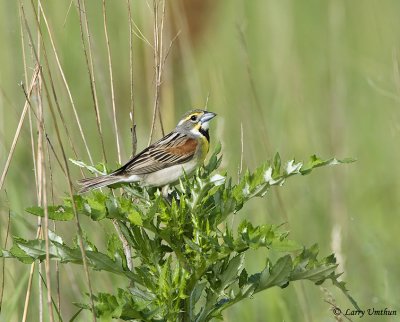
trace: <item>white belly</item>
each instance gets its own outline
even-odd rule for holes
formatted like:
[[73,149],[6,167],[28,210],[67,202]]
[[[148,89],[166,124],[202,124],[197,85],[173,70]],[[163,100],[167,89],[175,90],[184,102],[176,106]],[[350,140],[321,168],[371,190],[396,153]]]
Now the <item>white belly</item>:
[[195,169],[199,166],[196,160],[193,160],[189,162],[182,165],[175,165],[152,173],[145,175],[134,175],[128,178],[125,182],[132,182],[139,181],[142,185],[147,186],[153,186],[157,187],[164,186],[171,183],[176,182],[185,173],[188,175],[192,174]]

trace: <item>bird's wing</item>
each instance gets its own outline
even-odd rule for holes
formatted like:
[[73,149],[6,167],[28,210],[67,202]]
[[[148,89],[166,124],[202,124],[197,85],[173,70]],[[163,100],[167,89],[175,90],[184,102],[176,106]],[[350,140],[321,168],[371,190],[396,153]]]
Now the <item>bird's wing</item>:
[[136,174],[138,175],[151,173],[168,167],[186,162],[192,159],[195,153],[197,146],[197,140],[189,137],[187,135],[176,132],[172,132],[160,140],[151,145],[135,156],[122,167],[113,173],[117,175],[131,175]]

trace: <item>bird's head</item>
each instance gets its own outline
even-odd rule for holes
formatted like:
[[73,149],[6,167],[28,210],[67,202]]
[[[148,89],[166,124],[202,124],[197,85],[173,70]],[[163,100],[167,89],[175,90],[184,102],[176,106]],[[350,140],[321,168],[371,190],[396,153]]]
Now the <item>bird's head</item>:
[[189,112],[184,115],[177,125],[176,129],[184,132],[192,136],[197,136],[195,137],[204,136],[209,140],[208,127],[209,129],[209,121],[217,115],[212,112],[197,109]]

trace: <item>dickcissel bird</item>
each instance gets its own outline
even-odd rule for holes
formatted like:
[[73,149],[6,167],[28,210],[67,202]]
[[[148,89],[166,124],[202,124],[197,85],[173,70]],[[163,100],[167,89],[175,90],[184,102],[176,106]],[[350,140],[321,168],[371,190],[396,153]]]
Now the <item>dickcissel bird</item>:
[[99,188],[119,183],[139,182],[143,186],[162,187],[177,182],[180,177],[185,173],[189,175],[195,171],[204,161],[209,149],[209,121],[217,115],[215,113],[197,109],[185,114],[179,122],[174,130],[158,141],[149,146],[129,160],[125,165],[109,174],[97,177],[83,179],[78,182],[82,187],[79,193],[83,193],[93,189]]

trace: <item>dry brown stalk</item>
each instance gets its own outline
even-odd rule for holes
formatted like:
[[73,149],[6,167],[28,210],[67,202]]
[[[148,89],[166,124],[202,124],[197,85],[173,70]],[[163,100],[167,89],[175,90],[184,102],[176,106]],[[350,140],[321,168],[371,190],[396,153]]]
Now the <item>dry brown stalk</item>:
[[133,30],[132,17],[130,0],[127,0],[128,14],[129,36],[129,51],[130,73],[130,98],[131,104],[130,108],[131,124],[131,140],[132,152],[131,157],[135,156],[137,148],[137,143],[136,128],[135,119],[134,96],[134,84],[133,61]]
[[153,29],[154,39],[154,56],[155,78],[155,89],[154,98],[153,113],[152,122],[148,145],[152,142],[153,137],[154,133],[155,125],[157,114],[160,122],[161,131],[163,136],[165,135],[161,114],[160,108],[161,90],[162,77],[163,65],[164,60],[163,57],[163,33],[165,13],[165,0],[161,0],[162,4],[162,11],[161,18],[159,18],[159,6],[160,0],[153,0],[154,27]]
[[[6,162],[1,176],[0,179],[0,191],[1,191],[12,159],[15,149],[16,145],[18,141],[23,123],[25,119],[26,113],[29,107],[29,103],[26,99],[24,106],[17,128]],[[28,94],[29,98],[31,94],[35,84],[36,83],[39,72],[39,68],[37,65],[34,70],[28,92]]]
[[58,68],[64,84],[66,88],[71,105],[74,114],[79,130],[81,136],[86,150],[90,161],[93,165],[93,160],[85,137],[79,117],[79,116],[76,109],[74,100],[73,98],[61,64],[59,58],[55,45],[50,27],[49,26],[45,13],[42,6],[40,5],[39,4],[39,9],[44,20],[49,37],[52,49],[56,60],[57,66]]
[[[85,59],[86,64],[88,73],[94,109],[96,118],[96,123],[101,143],[102,150],[104,161],[107,162],[104,141],[102,132],[101,121],[98,102],[94,70],[92,54],[91,38],[90,34],[88,21],[86,13],[85,4],[85,0],[77,0],[78,8],[79,21],[81,34],[81,38]],[[85,37],[85,33],[86,33],[88,45],[88,49],[86,48]],[[83,30],[85,25],[85,31]]]
[[[5,259],[3,259],[2,266],[2,279],[0,295],[0,314],[2,310],[2,304],[4,291],[5,283]],[[8,213],[8,215],[6,233],[4,245],[4,249],[8,248],[7,247],[8,240],[10,229],[11,216],[11,212],[9,208]],[[7,192],[6,190],[5,193],[8,200]]]
[[[79,216],[77,212],[76,205],[74,201],[73,194],[72,180],[70,174],[69,166],[61,136],[54,108],[52,102],[49,89],[46,80],[43,76],[42,68],[40,71],[42,78],[43,86],[54,127],[56,134],[57,140],[62,153],[64,164],[66,170],[68,186],[69,190],[69,194],[72,201],[72,208],[74,215],[77,228],[78,237],[80,250],[81,250],[82,256],[83,265],[88,285],[92,315],[93,321],[96,321],[92,288],[90,278],[85,248],[84,249],[83,241],[82,230],[80,225]],[[39,64],[39,58],[35,49],[33,45],[32,36],[30,30],[24,11],[22,6],[22,12],[26,28],[30,41],[32,45],[33,52],[36,60]],[[33,0],[31,0],[32,8],[34,12],[38,31],[40,32],[40,28],[37,18],[36,20],[37,15]],[[43,52],[48,73],[50,74],[50,68],[47,57],[46,51],[44,46]],[[50,81],[52,79],[50,75],[49,77]]]
[[110,83],[111,97],[112,105],[113,121],[116,139],[117,150],[118,158],[119,163],[121,164],[121,153],[119,139],[117,122],[116,117],[115,95],[114,93],[113,74],[111,57],[111,53],[108,34],[107,24],[106,5],[105,0],[102,1],[103,19],[104,28],[106,43],[107,53],[110,78]]

